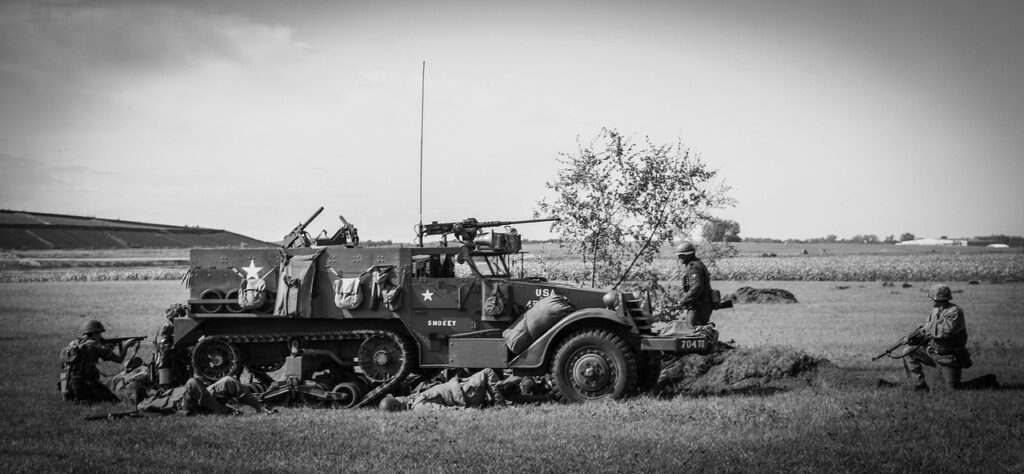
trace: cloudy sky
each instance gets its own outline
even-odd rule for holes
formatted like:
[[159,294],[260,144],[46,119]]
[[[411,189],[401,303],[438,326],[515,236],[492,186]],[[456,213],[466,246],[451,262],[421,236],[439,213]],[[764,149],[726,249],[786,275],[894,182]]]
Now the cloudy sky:
[[[359,228],[363,239],[410,241],[418,218],[421,79],[426,60],[423,212],[425,220],[528,219],[557,169],[556,157],[608,127],[666,144],[680,140],[721,173],[738,204],[717,214],[740,222],[743,236],[787,238],[913,233],[922,236],[1024,235],[1024,27],[1024,1],[893,0],[521,1],[5,1],[0,4],[0,204],[2,208],[228,229],[265,240],[277,239],[321,205],[327,209],[309,229],[335,231],[340,213]],[[547,237],[545,225],[519,228],[530,237]]]

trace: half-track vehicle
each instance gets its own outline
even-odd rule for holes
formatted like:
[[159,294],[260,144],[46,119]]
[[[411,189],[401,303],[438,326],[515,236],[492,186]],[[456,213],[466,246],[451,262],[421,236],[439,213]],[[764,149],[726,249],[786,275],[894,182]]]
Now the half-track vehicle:
[[[176,376],[214,379],[247,371],[262,385],[264,401],[303,399],[308,402],[350,407],[368,405],[413,380],[453,368],[507,370],[516,375],[549,376],[553,396],[566,401],[581,401],[628,396],[653,384],[659,374],[661,355],[708,352],[716,342],[712,336],[659,336],[651,331],[652,320],[637,294],[572,286],[522,274],[522,237],[511,225],[554,219],[481,222],[471,218],[459,222],[420,224],[417,245],[390,247],[359,247],[354,227],[342,218],[343,228],[330,239],[310,239],[304,232],[312,217],[288,234],[282,247],[190,250],[190,267],[184,280],[189,291],[187,315],[173,319],[174,351],[185,356],[189,373]],[[560,298],[573,308],[513,353],[505,333],[523,320],[530,308],[546,298]],[[423,246],[425,236],[441,236],[436,246]]]

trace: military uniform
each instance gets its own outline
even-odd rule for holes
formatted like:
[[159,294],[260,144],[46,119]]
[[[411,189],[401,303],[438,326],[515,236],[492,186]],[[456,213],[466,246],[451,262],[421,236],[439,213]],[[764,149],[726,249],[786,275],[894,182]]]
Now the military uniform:
[[138,406],[140,411],[171,412],[185,415],[204,414],[233,414],[237,411],[225,405],[231,401],[237,401],[260,411],[265,411],[261,402],[248,388],[233,377],[227,376],[212,384],[208,387],[204,387],[197,379],[191,378],[182,386],[171,389],[143,400]]
[[174,318],[187,316],[187,307],[180,304],[173,304],[164,311],[167,321],[157,332],[154,337],[154,354],[161,385],[170,386],[174,380],[178,383],[189,378],[189,370],[187,366],[187,350],[174,349]]
[[116,354],[112,348],[97,341],[83,337],[77,341],[77,359],[67,367],[67,392],[65,396],[67,400],[95,402],[118,401],[118,399],[100,379],[100,373],[97,365],[100,360],[110,361],[119,363],[123,361],[123,356]]
[[958,306],[949,302],[948,306],[934,308],[925,324],[918,332],[930,341],[925,345],[920,346],[903,359],[908,374],[919,387],[927,387],[922,366],[939,367],[945,384],[950,388],[961,388],[961,369],[969,368],[972,364],[966,345],[968,335],[963,310]]
[[433,386],[413,397],[410,405],[412,409],[434,409],[442,407],[482,407],[490,401],[497,403],[503,403],[504,399],[499,389],[500,380],[492,369],[486,368],[465,379],[454,377],[444,383]]
[[710,275],[704,263],[700,259],[694,258],[685,265],[683,277],[683,289],[684,293],[681,303],[686,312],[686,318],[691,325],[695,327],[708,324],[713,311],[712,292],[710,284]]

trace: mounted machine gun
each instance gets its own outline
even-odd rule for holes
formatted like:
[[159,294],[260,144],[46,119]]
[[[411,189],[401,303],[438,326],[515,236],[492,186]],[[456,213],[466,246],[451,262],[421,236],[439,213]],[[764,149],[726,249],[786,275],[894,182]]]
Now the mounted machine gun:
[[299,224],[288,234],[283,238],[281,246],[284,248],[288,248],[311,247],[311,242],[309,236],[305,231],[306,227],[325,209],[322,205],[318,210],[314,212],[312,216],[308,218],[305,222]]
[[474,218],[467,218],[460,222],[439,223],[435,221],[429,224],[421,224],[417,226],[418,246],[423,247],[423,237],[429,235],[442,235],[442,245],[447,246],[447,234],[453,234],[457,241],[472,248],[479,246],[491,247],[497,251],[499,248],[510,248],[509,252],[516,252],[521,248],[519,236],[513,229],[507,234],[494,234],[498,235],[515,236],[515,242],[506,242],[513,245],[495,245],[494,239],[490,242],[479,242],[474,239],[481,233],[483,228],[506,226],[516,224],[542,222],[559,221],[561,218],[551,218],[510,221],[479,221]]
[[322,232],[321,237],[316,238],[316,245],[320,246],[333,245],[343,245],[350,248],[357,246],[359,242],[358,229],[346,220],[343,215],[338,215],[342,225],[331,238],[326,236],[326,230]]

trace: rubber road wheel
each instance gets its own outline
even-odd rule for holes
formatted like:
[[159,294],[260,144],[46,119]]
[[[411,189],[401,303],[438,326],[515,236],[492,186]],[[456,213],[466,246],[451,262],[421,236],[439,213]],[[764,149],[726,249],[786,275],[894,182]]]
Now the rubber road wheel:
[[618,399],[629,394],[635,389],[637,380],[637,361],[633,351],[617,334],[601,329],[588,329],[573,333],[559,345],[551,365],[551,372],[555,377],[554,394],[563,401],[578,402],[607,399]]
[[241,354],[236,345],[218,338],[202,337],[194,348],[192,354],[192,364],[196,376],[211,382],[227,376],[238,376],[243,368],[241,361]]

